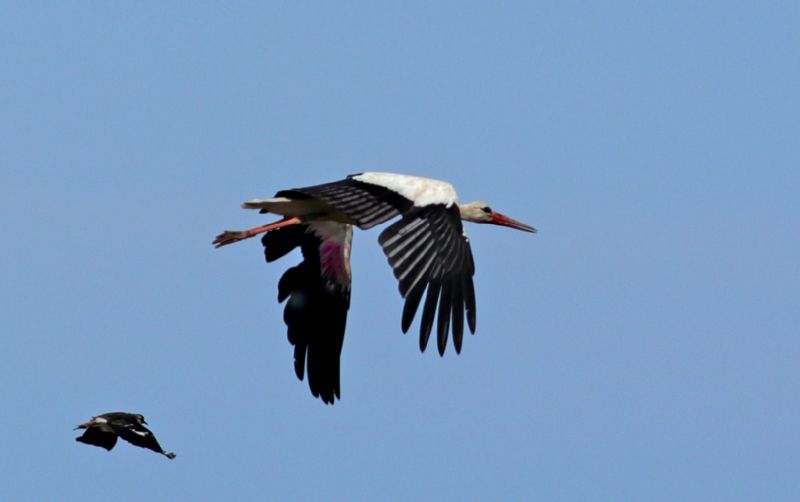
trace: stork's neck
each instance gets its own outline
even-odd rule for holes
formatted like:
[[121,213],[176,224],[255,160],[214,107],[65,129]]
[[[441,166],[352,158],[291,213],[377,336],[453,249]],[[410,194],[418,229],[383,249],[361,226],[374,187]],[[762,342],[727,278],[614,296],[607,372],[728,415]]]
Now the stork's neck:
[[491,221],[491,210],[486,203],[479,201],[474,201],[466,204],[458,204],[462,220],[480,223],[485,223]]

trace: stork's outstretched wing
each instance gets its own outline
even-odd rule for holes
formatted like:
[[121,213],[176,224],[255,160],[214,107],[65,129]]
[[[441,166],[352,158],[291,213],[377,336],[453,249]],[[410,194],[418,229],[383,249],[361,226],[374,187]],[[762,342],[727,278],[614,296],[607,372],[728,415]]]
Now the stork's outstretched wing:
[[378,239],[398,280],[400,292],[405,300],[401,325],[403,332],[407,332],[418,309],[423,293],[427,290],[420,326],[420,350],[425,351],[438,305],[437,342],[439,354],[444,354],[451,321],[455,350],[460,353],[463,337],[463,322],[465,312],[470,331],[474,334],[476,326],[476,308],[473,282],[474,264],[469,243],[462,226],[457,206],[429,205],[405,214],[401,220],[386,228]]

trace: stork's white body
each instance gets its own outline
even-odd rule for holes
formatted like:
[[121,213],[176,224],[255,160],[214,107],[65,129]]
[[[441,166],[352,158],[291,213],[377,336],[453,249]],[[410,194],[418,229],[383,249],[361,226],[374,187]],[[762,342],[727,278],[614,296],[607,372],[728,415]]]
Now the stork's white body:
[[459,201],[454,186],[447,182],[430,178],[383,172],[367,172],[351,177],[355,180],[370,184],[384,187],[412,201],[415,207],[420,207],[437,204],[443,204],[446,208]]

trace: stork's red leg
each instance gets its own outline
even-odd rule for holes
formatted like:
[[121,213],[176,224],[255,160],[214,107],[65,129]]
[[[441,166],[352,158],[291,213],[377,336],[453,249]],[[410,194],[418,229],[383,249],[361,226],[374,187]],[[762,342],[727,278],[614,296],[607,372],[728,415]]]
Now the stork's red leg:
[[253,237],[257,235],[287,226],[304,222],[303,217],[287,217],[277,222],[257,227],[242,231],[226,231],[218,235],[212,243],[217,248],[249,238]]

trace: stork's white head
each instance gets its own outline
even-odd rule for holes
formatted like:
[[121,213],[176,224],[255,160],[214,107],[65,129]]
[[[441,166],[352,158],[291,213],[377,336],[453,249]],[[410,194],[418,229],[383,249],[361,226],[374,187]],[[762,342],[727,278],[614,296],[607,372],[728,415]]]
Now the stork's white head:
[[474,201],[467,204],[459,205],[460,213],[463,220],[479,223],[493,224],[517,229],[533,233],[537,231],[534,227],[515,220],[500,213],[493,211],[489,205],[481,201]]

